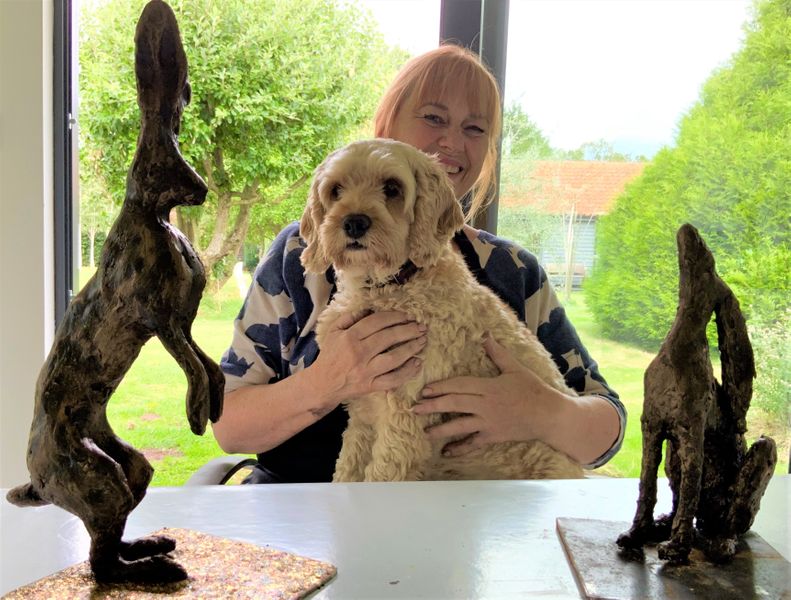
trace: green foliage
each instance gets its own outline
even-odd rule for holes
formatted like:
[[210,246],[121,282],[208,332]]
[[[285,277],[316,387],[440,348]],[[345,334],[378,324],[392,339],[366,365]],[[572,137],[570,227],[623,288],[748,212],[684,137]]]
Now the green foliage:
[[498,215],[498,235],[514,242],[534,253],[538,254],[553,232],[556,231],[562,218],[561,216],[547,213],[534,206],[518,206],[512,207],[504,206],[499,208]]
[[[276,230],[299,214],[297,195],[305,191],[298,186],[329,151],[348,140],[371,116],[379,97],[404,55],[387,47],[369,16],[350,3],[337,0],[172,0],[189,63],[192,100],[185,112],[179,139],[183,154],[208,183],[211,191],[203,209],[182,212],[181,218],[195,228],[194,240],[210,274],[216,262],[236,254],[251,223],[258,236]],[[131,163],[139,121],[135,93],[133,38],[136,23],[144,1],[112,0],[85,7],[80,28],[80,66],[82,159],[90,162],[117,205],[123,199],[126,170]]]
[[579,148],[569,151],[560,151],[555,153],[558,158],[569,160],[582,160],[601,161],[620,162],[643,161],[648,159],[644,156],[633,156],[629,154],[616,151],[611,142],[602,139],[596,141],[583,143]]
[[[655,349],[667,332],[676,312],[678,274],[674,232],[686,221],[698,228],[717,260],[718,273],[732,286],[751,325],[769,327],[780,321],[789,307],[789,266],[791,262],[791,230],[789,226],[791,199],[791,0],[767,0],[756,3],[754,21],[747,25],[744,47],[705,83],[700,100],[681,121],[675,148],[665,148],[617,201],[612,213],[601,219],[597,234],[598,263],[592,277],[585,283],[588,300],[606,335]],[[765,363],[759,347],[756,351],[759,366]]]
[[248,273],[253,273],[259,261],[261,254],[261,247],[255,244],[245,243],[243,247],[243,262],[244,268]]
[[778,322],[770,325],[750,327],[750,336],[754,351],[761,359],[754,385],[752,406],[763,411],[787,427],[791,427],[791,356],[791,307],[786,307],[786,310]]
[[514,103],[504,109],[503,116],[502,153],[504,157],[523,157],[528,156],[533,159],[543,159],[550,158],[554,152],[550,145],[549,141],[534,122],[524,112],[519,104]]
[[82,257],[81,266],[85,267],[92,266],[96,266],[100,254],[106,239],[106,235],[105,231],[98,231],[93,239],[95,260],[93,265],[89,264],[91,238],[88,232],[83,232],[81,235],[81,251]]

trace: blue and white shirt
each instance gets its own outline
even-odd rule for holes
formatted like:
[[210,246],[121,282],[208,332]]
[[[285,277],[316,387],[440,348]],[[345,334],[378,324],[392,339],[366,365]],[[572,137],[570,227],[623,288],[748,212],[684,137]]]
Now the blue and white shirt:
[[[299,234],[299,223],[292,223],[279,234],[258,266],[243,306],[235,322],[232,344],[223,356],[221,366],[226,378],[225,393],[249,385],[273,383],[311,365],[319,351],[315,338],[315,327],[319,315],[328,304],[335,290],[333,269],[321,275],[305,272],[300,262],[300,255],[305,245]],[[553,357],[568,385],[582,395],[600,395],[611,402],[620,416],[620,433],[615,445],[588,467],[597,467],[607,462],[620,448],[625,428],[626,414],[624,406],[600,374],[596,363],[584,348],[536,257],[520,247],[486,232],[467,228],[454,237],[467,265],[478,281],[495,292],[537,336]],[[289,482],[314,481],[330,481],[346,424],[346,411],[339,407],[276,448],[259,455],[259,462],[278,479]]]

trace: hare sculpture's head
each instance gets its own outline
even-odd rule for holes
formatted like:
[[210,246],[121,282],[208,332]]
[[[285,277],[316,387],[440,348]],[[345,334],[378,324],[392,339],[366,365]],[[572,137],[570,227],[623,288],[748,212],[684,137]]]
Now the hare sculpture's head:
[[134,159],[127,178],[126,202],[146,211],[155,211],[158,215],[166,217],[172,207],[179,205],[199,205],[205,200],[207,185],[185,160],[179,151],[178,134],[183,110],[190,101],[191,90],[187,78],[187,62],[175,17],[169,6],[160,0],[152,0],[145,8],[138,22],[135,37],[135,69],[137,82],[138,102],[141,114],[141,127]]

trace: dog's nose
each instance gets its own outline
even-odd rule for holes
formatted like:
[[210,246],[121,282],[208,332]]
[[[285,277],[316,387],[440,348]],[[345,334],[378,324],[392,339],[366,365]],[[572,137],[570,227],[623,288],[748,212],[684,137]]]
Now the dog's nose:
[[349,237],[353,239],[358,239],[364,235],[371,225],[371,220],[366,214],[353,214],[347,216],[343,221],[343,226],[344,230]]

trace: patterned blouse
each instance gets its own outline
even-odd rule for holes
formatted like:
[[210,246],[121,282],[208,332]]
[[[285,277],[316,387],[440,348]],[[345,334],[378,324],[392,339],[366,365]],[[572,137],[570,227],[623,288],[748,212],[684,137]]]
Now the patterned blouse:
[[[333,269],[321,275],[304,272],[299,258],[305,244],[299,236],[299,223],[292,223],[279,234],[258,266],[243,306],[235,321],[232,343],[220,362],[226,377],[225,393],[247,385],[273,383],[311,365],[319,353],[314,331],[318,316],[328,304],[335,290]],[[620,416],[620,433],[616,442],[606,453],[586,467],[593,468],[606,463],[620,448],[625,430],[626,412],[618,397],[600,374],[596,363],[584,348],[536,257],[516,245],[486,232],[466,228],[454,237],[468,267],[480,283],[490,288],[517,313],[518,317],[534,332],[553,357],[569,386],[581,394],[602,396],[612,403]],[[346,411],[341,406],[277,447],[259,455],[259,461],[274,479],[287,482],[330,481],[341,444],[341,437],[347,421]]]

